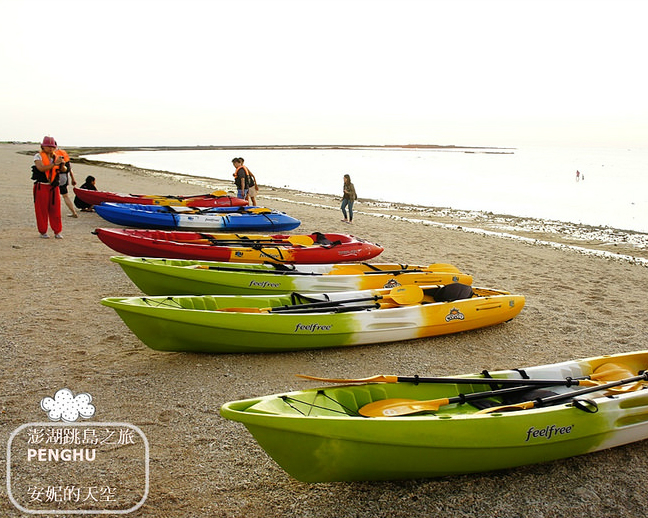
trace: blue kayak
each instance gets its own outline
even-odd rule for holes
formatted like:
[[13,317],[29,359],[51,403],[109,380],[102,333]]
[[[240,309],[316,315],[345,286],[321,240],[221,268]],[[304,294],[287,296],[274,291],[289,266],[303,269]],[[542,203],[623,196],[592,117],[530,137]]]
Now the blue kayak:
[[122,226],[151,229],[205,230],[217,231],[222,229],[226,230],[249,231],[287,231],[295,229],[300,225],[300,221],[282,212],[262,207],[247,206],[239,207],[224,207],[198,208],[179,206],[148,205],[121,203],[104,203],[94,206],[96,213],[109,222]]

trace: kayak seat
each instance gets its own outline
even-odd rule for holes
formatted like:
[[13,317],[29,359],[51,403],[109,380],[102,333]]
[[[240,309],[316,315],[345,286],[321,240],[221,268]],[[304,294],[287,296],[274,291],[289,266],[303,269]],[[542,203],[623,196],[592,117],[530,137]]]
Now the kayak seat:
[[474,294],[471,286],[466,285],[459,283],[453,283],[441,287],[429,290],[425,290],[432,296],[436,302],[448,302],[472,298]]

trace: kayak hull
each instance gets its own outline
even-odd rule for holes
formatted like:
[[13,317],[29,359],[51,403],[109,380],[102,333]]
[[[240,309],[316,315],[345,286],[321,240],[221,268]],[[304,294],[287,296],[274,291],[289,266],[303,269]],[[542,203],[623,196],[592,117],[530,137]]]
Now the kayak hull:
[[410,284],[427,285],[443,285],[456,282],[468,285],[472,285],[472,277],[459,271],[455,266],[443,264],[424,266],[378,263],[367,265],[360,263],[350,263],[315,265],[296,265],[291,269],[270,264],[253,264],[140,257],[114,256],[110,260],[120,265],[127,276],[147,295],[177,295],[228,294],[235,295],[258,294],[280,294],[293,292],[308,293],[335,291],[348,291],[387,288]]
[[301,222],[297,219],[279,211],[255,207],[219,207],[200,209],[185,207],[116,203],[103,203],[94,207],[98,215],[109,222],[122,226],[151,229],[205,230],[210,231],[245,231],[276,232],[293,230],[299,226]]
[[[294,351],[382,343],[436,336],[471,330],[498,324],[512,319],[522,310],[525,301],[523,296],[497,290],[473,288],[473,298],[448,302],[435,302],[427,295],[423,304],[402,305],[385,303],[376,308],[376,301],[388,296],[391,290],[373,290],[301,295],[257,295],[239,296],[225,295],[146,297],[115,297],[102,299],[102,304],[113,308],[136,336],[149,347],[156,350],[213,353],[252,353]],[[301,313],[269,312],[265,309],[294,304],[297,299],[299,304],[314,301],[326,301],[327,307]],[[332,308],[331,301],[341,301],[338,307]],[[426,293],[437,287],[423,287]]]
[[246,200],[235,197],[229,196],[223,191],[217,191],[217,194],[208,194],[188,196],[123,194],[106,191],[97,191],[78,188],[74,187],[74,192],[81,200],[91,205],[98,205],[104,202],[121,203],[134,203],[148,205],[165,205],[199,207],[220,207],[245,206],[249,204]]
[[[598,412],[589,413],[577,408],[571,402],[533,409],[489,414],[476,414],[477,409],[467,404],[449,404],[437,412],[399,417],[364,418],[354,414],[364,404],[388,398],[409,398],[425,400],[490,389],[487,384],[477,382],[471,385],[408,383],[351,385],[312,389],[231,402],[222,405],[221,414],[226,418],[243,423],[265,451],[292,477],[308,482],[404,479],[445,476],[505,469],[570,457],[617,446],[648,438],[648,390],[637,390],[605,398],[600,391],[587,398],[597,404]],[[610,361],[623,363],[636,373],[648,367],[648,350],[620,355],[599,357],[523,369],[532,378],[554,379],[568,376],[577,377],[590,375],[598,365]],[[512,370],[490,373],[495,377],[520,379],[520,372]],[[554,389],[564,393],[578,387]],[[466,377],[481,377],[475,373]]]
[[[292,245],[286,241],[297,236],[283,235],[232,235],[184,231],[174,231],[135,229],[98,228],[94,232],[104,244],[119,253],[132,256],[206,260],[226,262],[253,263],[285,263],[320,264],[367,260],[375,257],[384,251],[381,246],[348,235],[338,234],[308,234],[314,242],[313,246]],[[257,241],[255,246],[246,245],[244,238]],[[219,245],[224,239],[228,240],[228,245]],[[261,239],[268,242],[261,244]],[[240,245],[235,242],[240,241]]]

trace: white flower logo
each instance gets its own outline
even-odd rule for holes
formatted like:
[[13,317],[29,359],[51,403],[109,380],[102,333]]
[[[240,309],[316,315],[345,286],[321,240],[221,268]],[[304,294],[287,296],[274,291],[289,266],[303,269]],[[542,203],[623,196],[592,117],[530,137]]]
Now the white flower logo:
[[48,413],[49,420],[56,421],[62,420],[66,422],[74,422],[81,417],[85,419],[92,417],[95,413],[95,407],[91,404],[92,396],[88,393],[79,394],[75,397],[73,393],[68,388],[64,388],[57,391],[53,399],[49,397],[43,398],[40,403],[41,408]]

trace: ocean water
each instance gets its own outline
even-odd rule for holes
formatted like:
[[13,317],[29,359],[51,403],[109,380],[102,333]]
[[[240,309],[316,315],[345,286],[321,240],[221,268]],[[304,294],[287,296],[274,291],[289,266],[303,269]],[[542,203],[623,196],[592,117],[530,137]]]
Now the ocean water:
[[[388,202],[517,216],[648,233],[648,149],[534,148],[515,149],[461,149],[383,148],[268,150],[255,149],[221,150],[130,151],[85,156],[89,159],[230,181],[234,170],[230,159],[243,155],[246,164],[255,175],[259,184],[294,189],[306,192],[342,195],[343,174],[350,174],[359,197]],[[582,174],[579,181],[575,175],[578,169]]]

